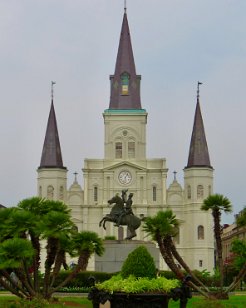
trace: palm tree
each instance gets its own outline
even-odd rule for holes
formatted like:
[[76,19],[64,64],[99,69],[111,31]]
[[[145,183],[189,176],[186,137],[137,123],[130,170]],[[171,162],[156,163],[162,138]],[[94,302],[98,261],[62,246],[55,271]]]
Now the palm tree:
[[[58,255],[60,255],[61,246],[60,243],[62,238],[69,237],[73,230],[74,225],[70,218],[69,214],[63,212],[51,211],[45,215],[39,225],[40,229],[42,232],[42,239],[48,240],[47,241],[46,249],[47,253],[45,263],[44,287],[43,291],[46,298],[49,291],[51,270],[53,266]],[[56,203],[60,201],[54,201]]]
[[103,254],[104,250],[103,243],[102,239],[98,237],[98,236],[95,232],[87,231],[83,231],[79,232],[75,232],[72,237],[72,247],[73,253],[72,251],[73,256],[78,256],[78,260],[77,264],[73,270],[62,283],[61,283],[53,289],[51,291],[48,295],[49,298],[54,292],[55,292],[65,285],[74,278],[77,274],[79,272],[86,269],[89,259],[93,253],[95,253],[100,256]]
[[[32,287],[30,280],[26,271],[26,264],[30,264],[35,253],[35,252],[30,242],[24,239],[20,238],[11,238],[4,241],[0,246],[0,268],[3,275],[10,283],[10,287],[16,289],[17,295],[22,297],[28,295],[35,296],[35,292]],[[6,269],[11,269],[14,276],[8,275]],[[22,282],[22,286],[16,282],[19,280]]]
[[184,280],[184,274],[180,270],[175,263],[172,255],[167,247],[168,239],[169,236],[175,236],[177,233],[179,222],[176,217],[170,209],[165,211],[160,211],[153,217],[145,217],[143,229],[147,234],[147,235],[151,236],[153,240],[157,242],[161,253],[166,263],[169,267],[176,275],[180,280]]
[[232,205],[229,199],[226,197],[222,195],[218,194],[215,194],[208,197],[203,201],[203,205],[201,206],[201,210],[207,211],[211,211],[212,213],[213,218],[214,222],[214,235],[216,243],[217,253],[218,260],[217,258],[218,265],[217,263],[220,273],[220,286],[222,292],[223,287],[223,283],[224,279],[223,274],[223,266],[222,251],[221,230],[221,217],[222,211],[226,213],[231,213],[232,211]]
[[[243,265],[242,263],[242,266],[239,272],[232,283],[231,284],[226,290],[228,293],[234,289],[243,277],[245,277],[246,273],[246,264],[245,260]],[[233,242],[233,246],[232,248],[234,251],[235,252],[243,258],[245,259],[245,247],[246,243],[241,240],[238,239]],[[236,220],[236,223],[238,227],[245,227],[246,225],[246,207],[244,207],[244,208]]]
[[[145,217],[143,229],[147,234],[151,236],[153,240],[157,242],[161,253],[166,263],[169,267],[182,282],[184,279],[184,274],[176,264],[174,259],[191,275],[193,279],[201,285],[206,288],[193,274],[189,267],[184,261],[177,251],[172,239],[178,233],[180,222],[169,208],[165,211],[160,211],[153,217]],[[191,282],[189,282],[190,285],[205,296],[207,297],[207,294],[198,288],[196,285]]]
[[237,217],[236,219],[236,223],[238,227],[242,227],[246,226],[246,207],[244,207],[244,208]]
[[[103,253],[103,248],[102,241],[95,232],[84,232],[78,233],[71,219],[70,212],[68,208],[63,202],[47,200],[35,197],[21,201],[15,208],[5,208],[0,210],[0,283],[11,292],[20,297],[25,298],[44,298],[49,299],[53,292],[53,285],[65,260],[66,253],[74,256],[78,256],[78,265],[70,277],[71,280],[80,270],[85,270],[90,256],[94,252],[100,255]],[[41,287],[39,271],[40,265],[41,241],[46,241],[46,251],[45,272],[43,284],[43,290]]]

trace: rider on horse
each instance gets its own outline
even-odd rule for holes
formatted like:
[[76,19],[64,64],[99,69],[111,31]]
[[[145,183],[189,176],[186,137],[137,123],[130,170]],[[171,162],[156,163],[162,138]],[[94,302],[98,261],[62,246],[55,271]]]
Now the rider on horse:
[[134,215],[132,210],[132,206],[133,200],[132,201],[133,193],[130,193],[128,197],[128,199],[125,203],[125,199],[127,190],[123,190],[122,193],[122,198],[125,206],[122,211],[119,215],[118,220],[117,218],[117,223],[114,225],[119,227],[120,226],[121,218],[126,215]]

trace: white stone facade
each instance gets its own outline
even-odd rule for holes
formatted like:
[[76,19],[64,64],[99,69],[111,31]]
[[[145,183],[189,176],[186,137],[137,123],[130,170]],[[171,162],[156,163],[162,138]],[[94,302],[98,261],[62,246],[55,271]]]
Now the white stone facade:
[[[128,193],[133,193],[133,211],[136,216],[143,217],[155,215],[158,211],[171,208],[181,222],[179,235],[175,239],[178,250],[190,267],[194,269],[212,271],[214,266],[214,246],[212,217],[211,213],[200,211],[203,200],[213,192],[213,169],[210,164],[199,100],[199,81],[198,85],[196,110],[189,157],[187,166],[184,170],[184,183],[183,187],[174,179],[173,183],[168,187],[166,181],[168,171],[165,158],[150,159],[146,157],[146,137],[147,111],[141,107],[140,92],[140,84],[141,76],[136,74],[135,66],[126,11],[125,10],[123,20],[121,34],[115,69],[115,74],[110,76],[111,88],[109,109],[105,110],[103,114],[104,124],[104,157],[100,159],[85,159],[83,165],[83,188],[78,184],[76,179],[70,188],[67,188],[66,170],[63,166],[53,103],[53,99],[48,123],[41,162],[38,172],[38,195],[46,198],[64,200],[71,208],[73,220],[77,225],[79,230],[89,230],[97,232],[102,238],[113,235],[118,237],[118,229],[111,223],[107,223],[107,230],[98,227],[100,220],[106,215],[110,213],[111,208],[107,201],[120,191],[128,189]],[[137,240],[148,240],[141,227],[137,231]],[[162,138],[162,131],[156,132],[156,138]],[[165,264],[161,262],[160,268],[165,268]]]
[[[83,190],[76,180],[67,190],[66,177],[66,170],[52,169],[38,170],[38,192],[43,197],[49,197],[48,187],[53,186],[53,199],[61,199],[61,187],[64,187],[63,200],[71,207],[73,220],[77,225],[79,230],[89,230],[97,232],[103,238],[110,235],[118,236],[118,229],[111,223],[107,223],[107,231],[99,227],[99,222],[103,216],[109,213],[111,208],[108,204],[108,199],[125,189],[134,194],[133,201],[133,212],[140,217],[152,215],[160,211],[170,207],[182,222],[179,235],[176,239],[177,249],[191,268],[201,270],[206,269],[212,272],[214,265],[214,247],[212,219],[211,214],[200,210],[202,202],[213,190],[213,170],[209,168],[190,168],[184,170],[184,189],[175,179],[168,189],[166,182],[168,169],[164,158],[156,159],[146,159],[146,132],[147,114],[145,110],[123,110],[116,111],[107,110],[103,113],[105,128],[105,155],[104,159],[85,159],[83,168],[84,184]],[[149,240],[140,228],[137,231],[137,240]],[[161,261],[161,268],[166,268],[165,263]],[[128,172],[123,174],[122,178],[118,178],[122,172]]]

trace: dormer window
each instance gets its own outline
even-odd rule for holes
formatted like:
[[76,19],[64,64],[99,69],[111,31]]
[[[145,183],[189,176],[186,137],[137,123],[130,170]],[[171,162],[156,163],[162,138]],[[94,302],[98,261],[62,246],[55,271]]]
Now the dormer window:
[[125,74],[124,72],[121,76],[121,94],[124,95],[128,95],[129,93],[129,78],[130,78],[129,74],[125,72]]

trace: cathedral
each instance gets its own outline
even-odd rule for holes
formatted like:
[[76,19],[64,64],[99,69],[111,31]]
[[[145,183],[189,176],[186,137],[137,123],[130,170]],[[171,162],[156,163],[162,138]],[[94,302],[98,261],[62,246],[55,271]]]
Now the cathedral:
[[[40,164],[37,171],[37,190],[40,197],[63,201],[70,207],[73,220],[76,224],[79,231],[84,230],[96,231],[103,239],[107,236],[118,236],[118,228],[112,223],[108,223],[106,230],[99,227],[99,221],[110,212],[112,205],[108,205],[108,200],[115,195],[125,190],[133,194],[133,202],[132,209],[135,215],[141,218],[155,215],[158,211],[170,208],[181,222],[179,233],[175,239],[178,251],[192,269],[213,271],[214,265],[214,247],[212,214],[200,210],[203,200],[213,192],[213,167],[211,166],[199,100],[199,82],[193,129],[190,144],[188,160],[184,172],[184,182],[182,187],[175,177],[169,188],[166,182],[168,170],[166,160],[162,158],[146,158],[146,129],[148,113],[141,105],[140,92],[141,75],[137,75],[136,71],[126,10],[124,11],[114,75],[110,75],[110,99],[108,109],[103,110],[104,132],[104,157],[100,159],[85,159],[83,163],[83,188],[78,182],[76,176],[72,185],[67,188],[67,169],[63,164],[62,156],[53,99],[51,99],[51,105],[43,147]],[[148,240],[141,226],[137,231],[137,240]],[[160,268],[165,268],[165,264],[161,264]],[[122,232],[127,233],[126,227]]]

